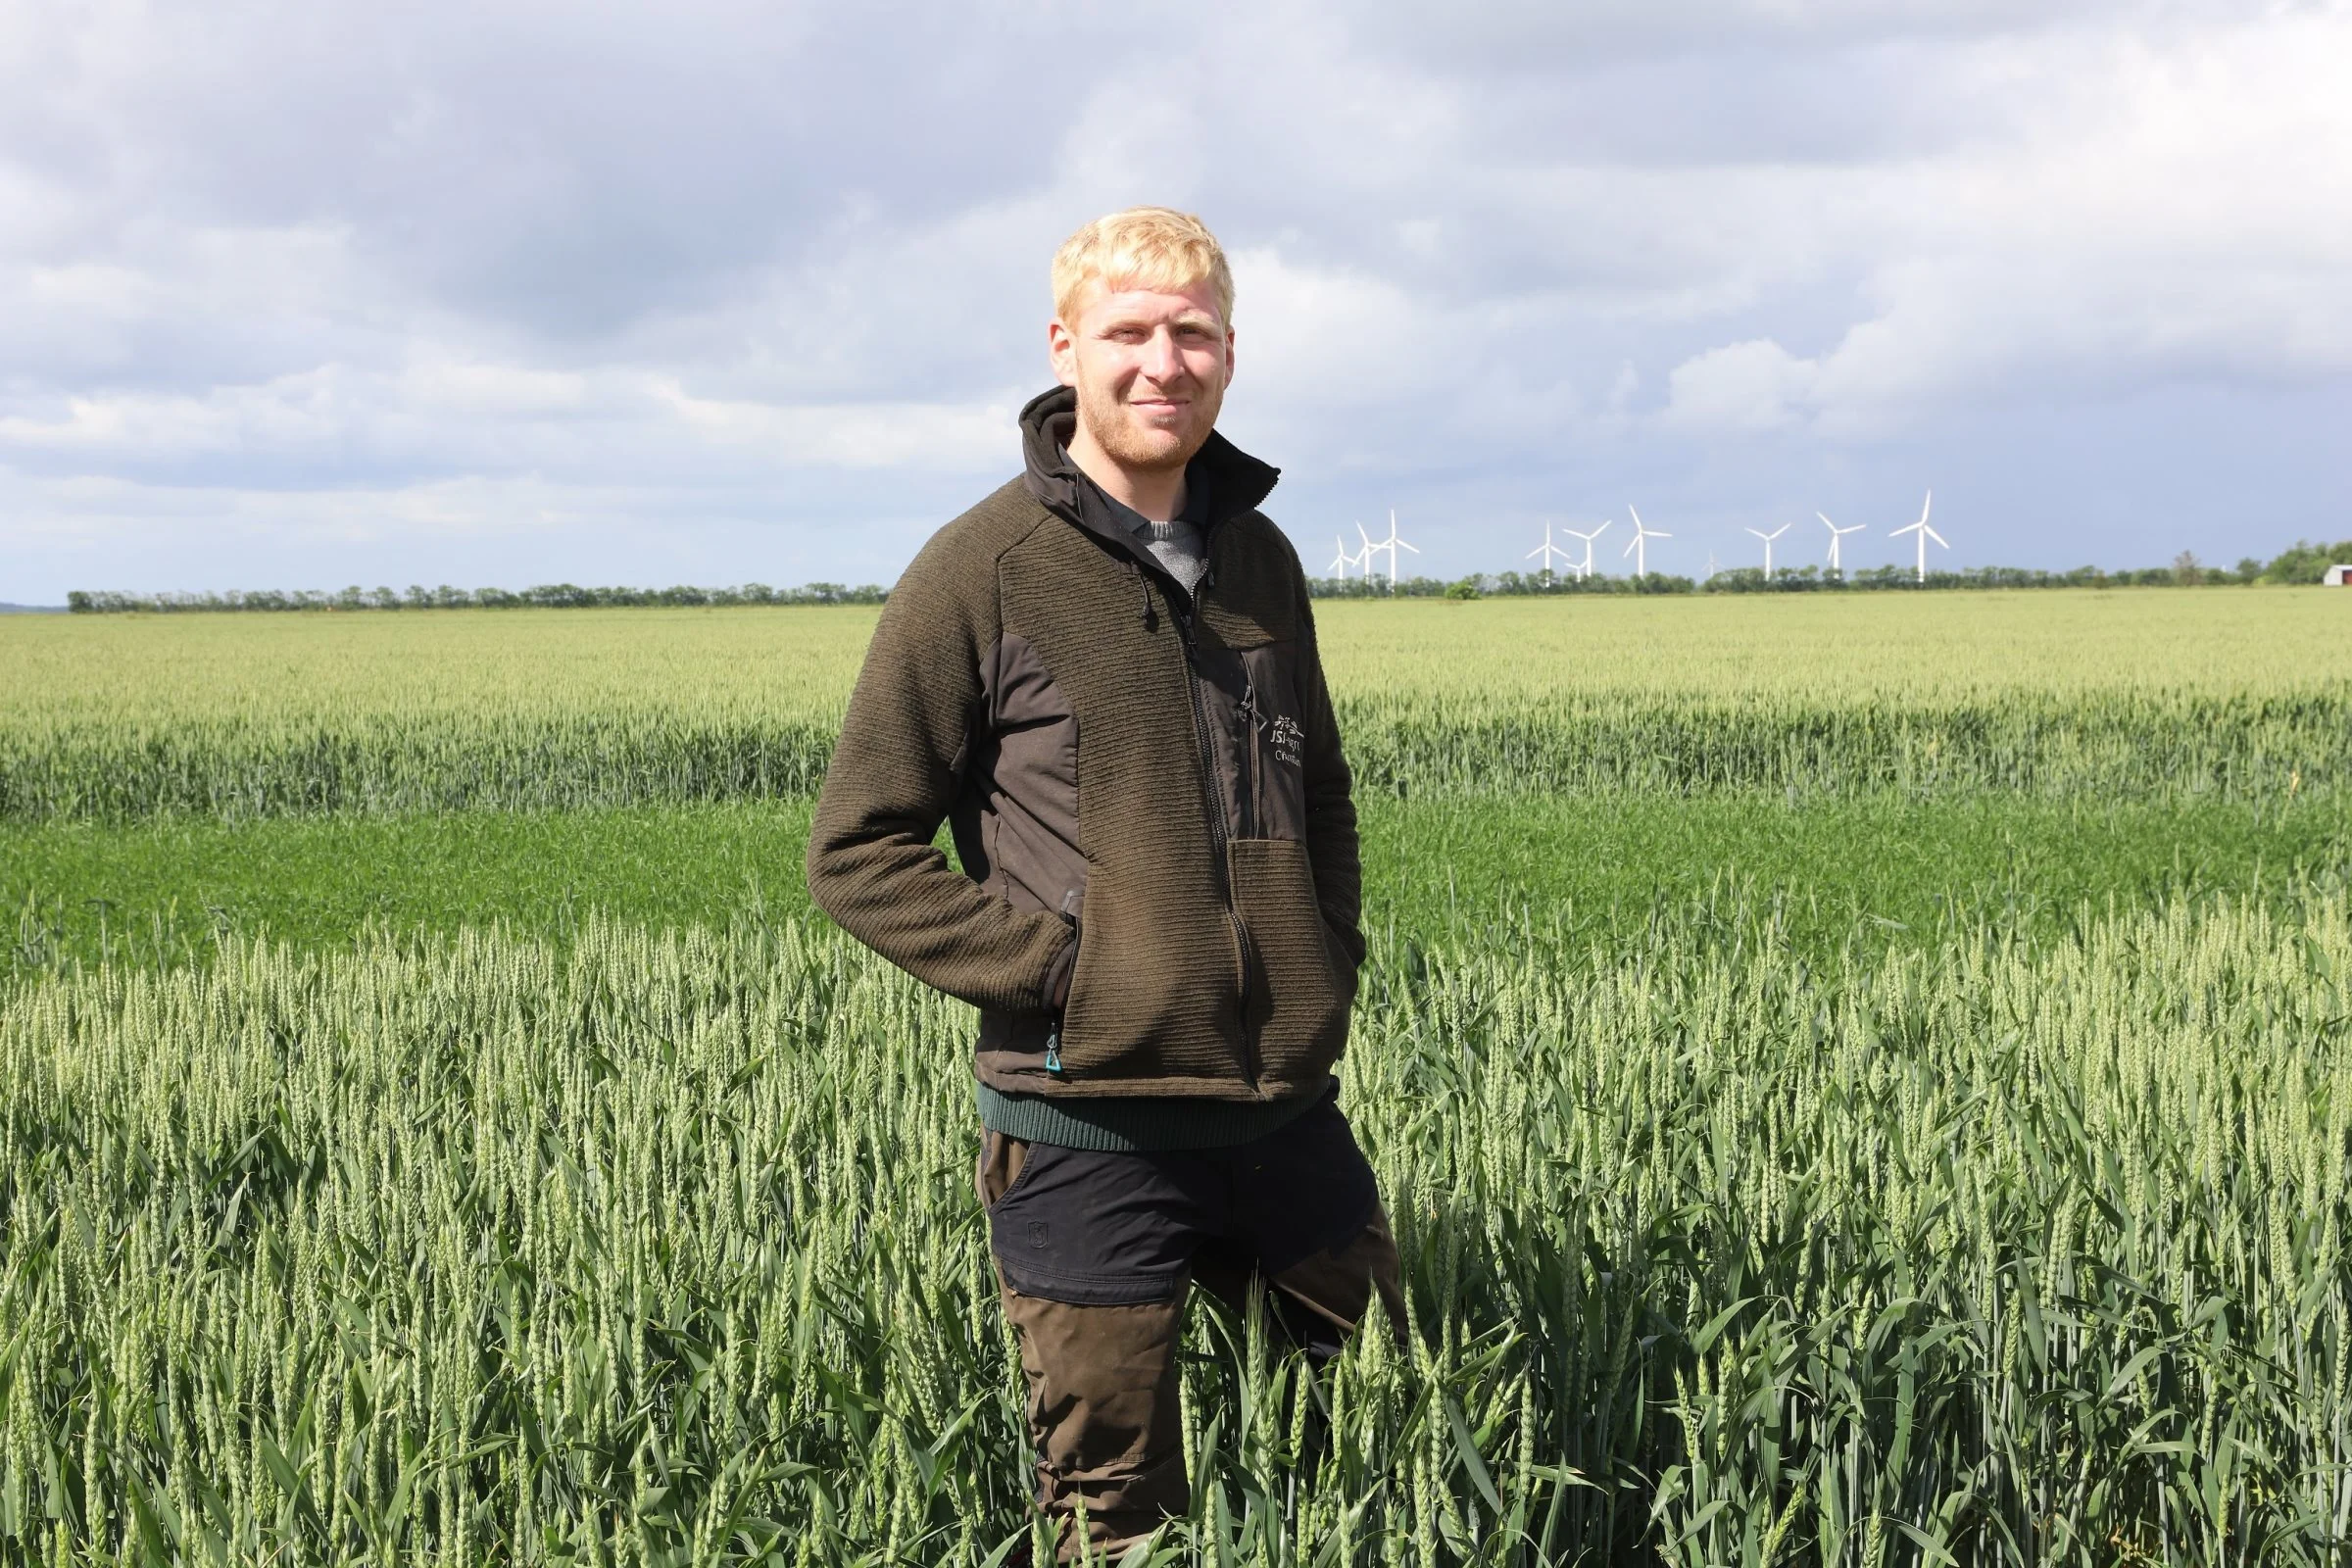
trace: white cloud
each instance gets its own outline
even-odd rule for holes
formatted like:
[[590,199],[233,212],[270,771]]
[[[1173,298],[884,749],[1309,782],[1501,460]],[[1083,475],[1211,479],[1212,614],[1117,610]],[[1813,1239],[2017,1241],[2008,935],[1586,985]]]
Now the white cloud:
[[[1877,435],[1964,408],[2106,397],[2166,379],[2278,386],[2352,372],[2352,293],[2340,285],[2352,264],[2352,119],[2339,85],[2352,58],[2352,25],[2316,14],[2206,32],[2164,49],[2128,36],[2085,40],[2007,62],[2032,109],[2021,132],[1997,146],[1964,149],[1822,192],[1821,217],[1851,255],[1874,259],[1861,290],[1871,309],[1823,353],[1801,358],[1769,341],[1739,341],[1692,355],[1673,371],[1670,416],[1681,425],[1771,429],[1803,423],[1829,435]],[[2097,85],[2092,94],[2065,91],[2066,76],[2079,74]]]
[[1805,412],[1820,373],[1818,363],[1796,358],[1769,338],[1727,345],[1697,355],[1674,368],[1669,377],[1670,399],[1665,416],[1670,422],[1749,431],[1771,430],[1786,426]]
[[[2269,466],[2279,515],[2308,515],[2347,499],[2323,451],[2352,375],[2352,8],[1949,0],[1919,7],[1712,0],[1577,7],[1276,4],[1139,54],[1128,19],[1058,2],[1006,14],[911,5],[887,19],[717,5],[504,11],[246,6],[179,13],[119,0],[68,9],[0,0],[0,551],[53,591],[97,569],[54,543],[219,528],[221,548],[186,556],[235,582],[273,574],[268,540],[302,516],[379,517],[378,542],[432,560],[444,496],[478,493],[484,528],[503,508],[592,514],[614,579],[686,518],[917,518],[1010,466],[1010,411],[1043,384],[1044,260],[1075,221],[1119,202],[1166,199],[1202,210],[1235,247],[1243,358],[1228,428],[1287,469],[1280,503],[1307,536],[1406,495],[1437,530],[1433,570],[1486,564],[1478,527],[1644,486],[1696,519],[1876,481],[1876,465],[2001,473],[2020,439],[2161,448],[2140,511],[2230,467],[2212,410],[2255,409],[2297,461]],[[2053,506],[2115,492],[2114,467],[2037,476]],[[1987,499],[1981,547],[2018,560],[2050,545],[2046,526],[1998,528]],[[2170,398],[2204,411],[2178,428],[2133,426],[2110,411]],[[819,576],[865,537],[800,521]],[[914,520],[869,534],[911,544]]]

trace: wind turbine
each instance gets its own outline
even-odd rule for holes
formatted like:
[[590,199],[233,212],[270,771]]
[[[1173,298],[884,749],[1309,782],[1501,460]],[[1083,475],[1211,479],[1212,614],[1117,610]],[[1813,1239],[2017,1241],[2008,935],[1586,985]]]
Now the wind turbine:
[[1907,533],[1917,535],[1917,580],[1924,585],[1925,571],[1925,552],[1928,540],[1933,538],[1938,546],[1948,549],[1948,543],[1929,525],[1928,519],[1932,499],[1932,489],[1924,500],[1921,518],[1913,524],[1891,531],[1890,536],[1897,537]]
[[1768,534],[1762,532],[1751,527],[1744,530],[1764,541],[1765,556],[1764,576],[1766,584],[1770,584],[1772,573],[1772,542],[1786,532],[1789,524],[1784,523],[1781,527]]
[[1629,513],[1633,517],[1636,533],[1626,550],[1620,553],[1635,555],[1638,577],[1646,575],[1645,553],[1645,540],[1650,537],[1671,538],[1671,534],[1658,530],[1648,530],[1629,502]]
[[[1395,589],[1398,576],[1398,558],[1396,553],[1399,549],[1418,554],[1417,548],[1401,540],[1397,535],[1396,514],[1392,508],[1390,518],[1391,525],[1388,536],[1383,541],[1371,541],[1366,536],[1364,548],[1366,576],[1370,575],[1372,555],[1385,549],[1389,556],[1391,589]],[[1359,534],[1363,530],[1359,522]]]
[[1537,550],[1528,553],[1528,559],[1542,557],[1544,562],[1542,569],[1546,575],[1551,572],[1550,558],[1556,554],[1563,563],[1570,563],[1570,557],[1565,550],[1554,546],[1551,542],[1551,524],[1546,521],[1544,544]]
[[1345,580],[1347,567],[1360,564],[1357,556],[1345,551],[1344,536],[1335,535],[1335,559],[1330,564],[1333,571],[1340,580]]
[[1831,531],[1828,564],[1832,570],[1841,570],[1839,552],[1839,540],[1842,535],[1862,531],[1865,525],[1850,525],[1840,528],[1817,511],[1817,515]]
[[1584,558],[1578,568],[1579,581],[1589,579],[1592,569],[1592,541],[1611,524],[1613,520],[1605,520],[1591,532],[1581,532],[1563,527],[1562,531],[1570,536],[1579,538],[1585,542]]

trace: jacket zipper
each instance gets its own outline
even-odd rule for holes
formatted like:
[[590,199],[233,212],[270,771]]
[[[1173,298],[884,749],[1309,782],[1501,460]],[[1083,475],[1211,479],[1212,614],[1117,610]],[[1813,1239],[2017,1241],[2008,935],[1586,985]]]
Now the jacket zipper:
[[[1064,1071],[1059,1050],[1066,1008],[1066,993],[1064,1004],[1054,1009],[1050,1019],[1045,1054],[1045,1067],[1049,1074],[1058,1076]],[[1065,893],[1058,915],[1071,931],[1073,949],[1082,935],[1080,916],[1070,906],[1076,892]],[[1075,952],[1072,953],[1073,966],[1068,985],[1075,987]]]
[[1250,838],[1258,837],[1257,770],[1255,763],[1260,719],[1258,713],[1254,684],[1245,671],[1245,692],[1240,713],[1242,724],[1241,743],[1238,749],[1241,773],[1240,797],[1243,824],[1242,837]]
[[1209,823],[1213,862],[1226,916],[1235,936],[1240,958],[1239,1000],[1240,1056],[1245,1078],[1253,1090],[1258,1086],[1257,1061],[1249,1037],[1249,1010],[1252,955],[1247,928],[1238,913],[1227,858],[1227,834],[1223,808],[1217,797],[1214,753],[1206,710],[1201,697],[1193,613],[1171,603],[1184,651],[1187,685],[1202,772],[1203,800]]

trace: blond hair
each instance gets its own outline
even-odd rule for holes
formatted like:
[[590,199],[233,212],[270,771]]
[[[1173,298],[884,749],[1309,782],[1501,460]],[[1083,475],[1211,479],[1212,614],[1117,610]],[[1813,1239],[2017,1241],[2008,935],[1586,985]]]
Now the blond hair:
[[1072,324],[1086,284],[1099,278],[1106,287],[1125,286],[1179,291],[1206,281],[1215,297],[1221,322],[1230,327],[1234,288],[1228,262],[1216,238],[1198,217],[1163,207],[1137,207],[1102,217],[1083,225],[1062,244],[1052,262],[1052,284],[1056,317],[1066,325]]

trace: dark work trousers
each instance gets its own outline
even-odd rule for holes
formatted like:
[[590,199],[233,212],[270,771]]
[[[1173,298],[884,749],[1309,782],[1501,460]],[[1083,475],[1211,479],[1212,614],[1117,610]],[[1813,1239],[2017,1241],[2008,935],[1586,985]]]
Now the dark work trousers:
[[1083,1499],[1095,1548],[1121,1549],[1191,1506],[1181,1442],[1178,1360],[1189,1290],[1196,1284],[1242,1311],[1253,1281],[1261,1282],[1279,1328],[1319,1364],[1339,1352],[1377,1290],[1399,1341],[1405,1324],[1397,1252],[1372,1175],[1333,1096],[1302,1116],[1253,1143],[1205,1151],[1103,1152],[1034,1144],[984,1130],[977,1173],[1005,1312],[1018,1341],[1036,1466],[1038,1506],[1055,1522],[1062,1555],[1074,1555],[1078,1543],[1064,1524]]

